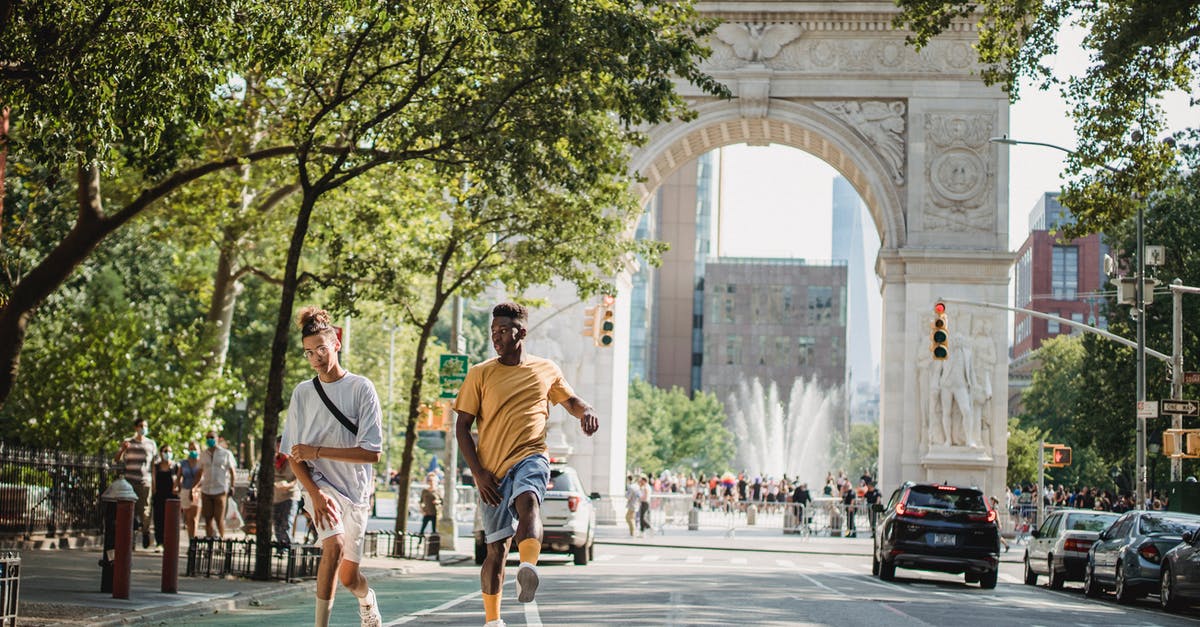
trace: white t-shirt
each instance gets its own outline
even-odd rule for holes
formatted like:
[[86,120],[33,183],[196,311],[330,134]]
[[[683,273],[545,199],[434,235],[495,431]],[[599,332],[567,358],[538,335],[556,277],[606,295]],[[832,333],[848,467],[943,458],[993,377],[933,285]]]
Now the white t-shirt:
[[228,492],[231,486],[229,469],[236,469],[237,465],[236,460],[230,451],[220,446],[216,446],[211,449],[204,449],[199,453],[200,466],[203,471],[200,488],[202,494],[213,495],[224,494]]
[[[300,383],[293,391],[283,431],[280,450],[288,454],[295,444],[339,448],[357,447],[370,451],[382,452],[382,427],[380,402],[372,382],[365,377],[348,373],[336,382],[320,384],[330,400],[359,429],[356,437],[331,413],[319,396],[311,380]],[[352,502],[361,505],[366,505],[374,488],[373,469],[372,464],[354,464],[321,458],[308,462],[314,482],[320,487],[334,490]]]

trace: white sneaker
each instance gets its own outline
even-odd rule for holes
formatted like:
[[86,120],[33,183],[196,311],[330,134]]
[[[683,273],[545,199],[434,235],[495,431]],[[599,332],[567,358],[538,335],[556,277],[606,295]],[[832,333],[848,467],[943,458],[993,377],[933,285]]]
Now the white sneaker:
[[520,562],[516,576],[516,588],[519,602],[526,603],[533,601],[539,584],[539,577],[537,569],[533,564],[526,562]]
[[381,627],[382,623],[382,619],[377,605],[375,593],[373,589],[369,589],[368,593],[364,599],[367,603],[361,603],[359,608],[361,623],[361,627]]
[[484,627],[506,627],[506,623],[501,619],[494,619],[496,620],[489,621],[485,623]]

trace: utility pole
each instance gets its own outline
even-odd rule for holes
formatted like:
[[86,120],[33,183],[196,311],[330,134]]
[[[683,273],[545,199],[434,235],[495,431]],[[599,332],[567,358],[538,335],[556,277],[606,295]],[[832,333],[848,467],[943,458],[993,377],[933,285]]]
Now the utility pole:
[[[446,436],[443,508],[443,514],[438,523],[438,530],[441,537],[441,546],[447,550],[456,550],[457,526],[455,515],[457,507],[457,463],[456,418],[453,410],[446,406],[447,420],[445,426],[447,430]],[[454,353],[465,354],[465,343],[462,336],[463,310],[464,305],[462,296],[455,295],[452,302],[452,315],[450,345]],[[449,405],[451,401],[444,401]]]
[[1043,492],[1045,489],[1045,454],[1045,443],[1044,439],[1040,439],[1038,449],[1038,482],[1035,497],[1037,500],[1037,520],[1036,525],[1039,527],[1044,520],[1044,505],[1045,501]]
[[[1136,219],[1136,267],[1135,304],[1137,331],[1136,362],[1136,399],[1140,404],[1146,400],[1145,363],[1146,348],[1145,343],[1145,305],[1144,301],[1145,249],[1143,238],[1143,201],[1139,198]],[[1137,473],[1136,496],[1136,509],[1145,509],[1147,500],[1146,430],[1146,418],[1137,415],[1136,454]]]
[[[1183,371],[1182,342],[1182,301],[1183,291],[1177,288],[1182,287],[1182,279],[1176,278],[1172,283],[1173,318],[1172,333],[1172,372],[1171,399],[1176,400],[1182,400]],[[1172,456],[1170,463],[1170,481],[1175,482],[1180,481],[1182,476],[1182,458]],[[1183,416],[1175,413],[1172,417],[1172,428],[1181,430]]]
[[387,400],[385,446],[385,472],[390,474],[386,478],[390,486],[391,473],[390,455],[392,436],[392,429],[394,366],[395,336],[396,326],[389,321],[385,321],[386,329],[389,333],[389,356],[388,367]]

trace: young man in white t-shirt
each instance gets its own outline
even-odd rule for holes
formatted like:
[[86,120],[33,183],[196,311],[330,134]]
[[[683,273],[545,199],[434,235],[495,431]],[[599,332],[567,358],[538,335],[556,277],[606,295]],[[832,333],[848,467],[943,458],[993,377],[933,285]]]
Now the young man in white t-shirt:
[[[379,400],[371,380],[350,373],[339,365],[338,354],[340,344],[327,312],[315,307],[305,307],[299,316],[304,354],[317,374],[316,380],[302,382],[293,391],[279,449],[288,452],[290,466],[307,493],[305,507],[317,529],[322,551],[317,577],[315,623],[319,627],[328,625],[335,588],[334,576],[358,598],[362,627],[378,627],[382,622],[375,594],[359,570],[367,522],[370,514],[369,499],[374,488],[373,465],[380,459],[382,448],[381,412]],[[344,425],[321,397],[315,382],[320,381],[320,390],[348,423]]]

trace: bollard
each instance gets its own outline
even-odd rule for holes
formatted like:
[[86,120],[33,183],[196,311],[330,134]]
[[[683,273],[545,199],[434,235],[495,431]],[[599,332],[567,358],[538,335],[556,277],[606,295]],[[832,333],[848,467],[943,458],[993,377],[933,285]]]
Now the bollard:
[[130,587],[133,545],[133,531],[134,501],[119,501],[117,505],[115,552],[113,562],[113,586],[112,597],[119,599],[128,599],[130,595]]
[[164,513],[163,556],[161,587],[162,593],[178,593],[178,575],[181,502],[177,497],[172,497],[166,500]]
[[129,482],[122,477],[115,480],[101,495],[101,501],[104,508],[105,542],[105,550],[100,561],[101,572],[101,592],[111,592],[114,598],[128,598],[133,544],[133,507],[138,497]]
[[746,524],[749,526],[754,526],[756,523],[757,509],[755,505],[751,504],[747,509],[746,514]]
[[425,557],[435,560],[439,558],[441,538],[440,534],[436,533],[432,533],[427,537],[426,544]]
[[688,519],[688,530],[695,531],[699,529],[699,508],[693,507],[689,510]]

